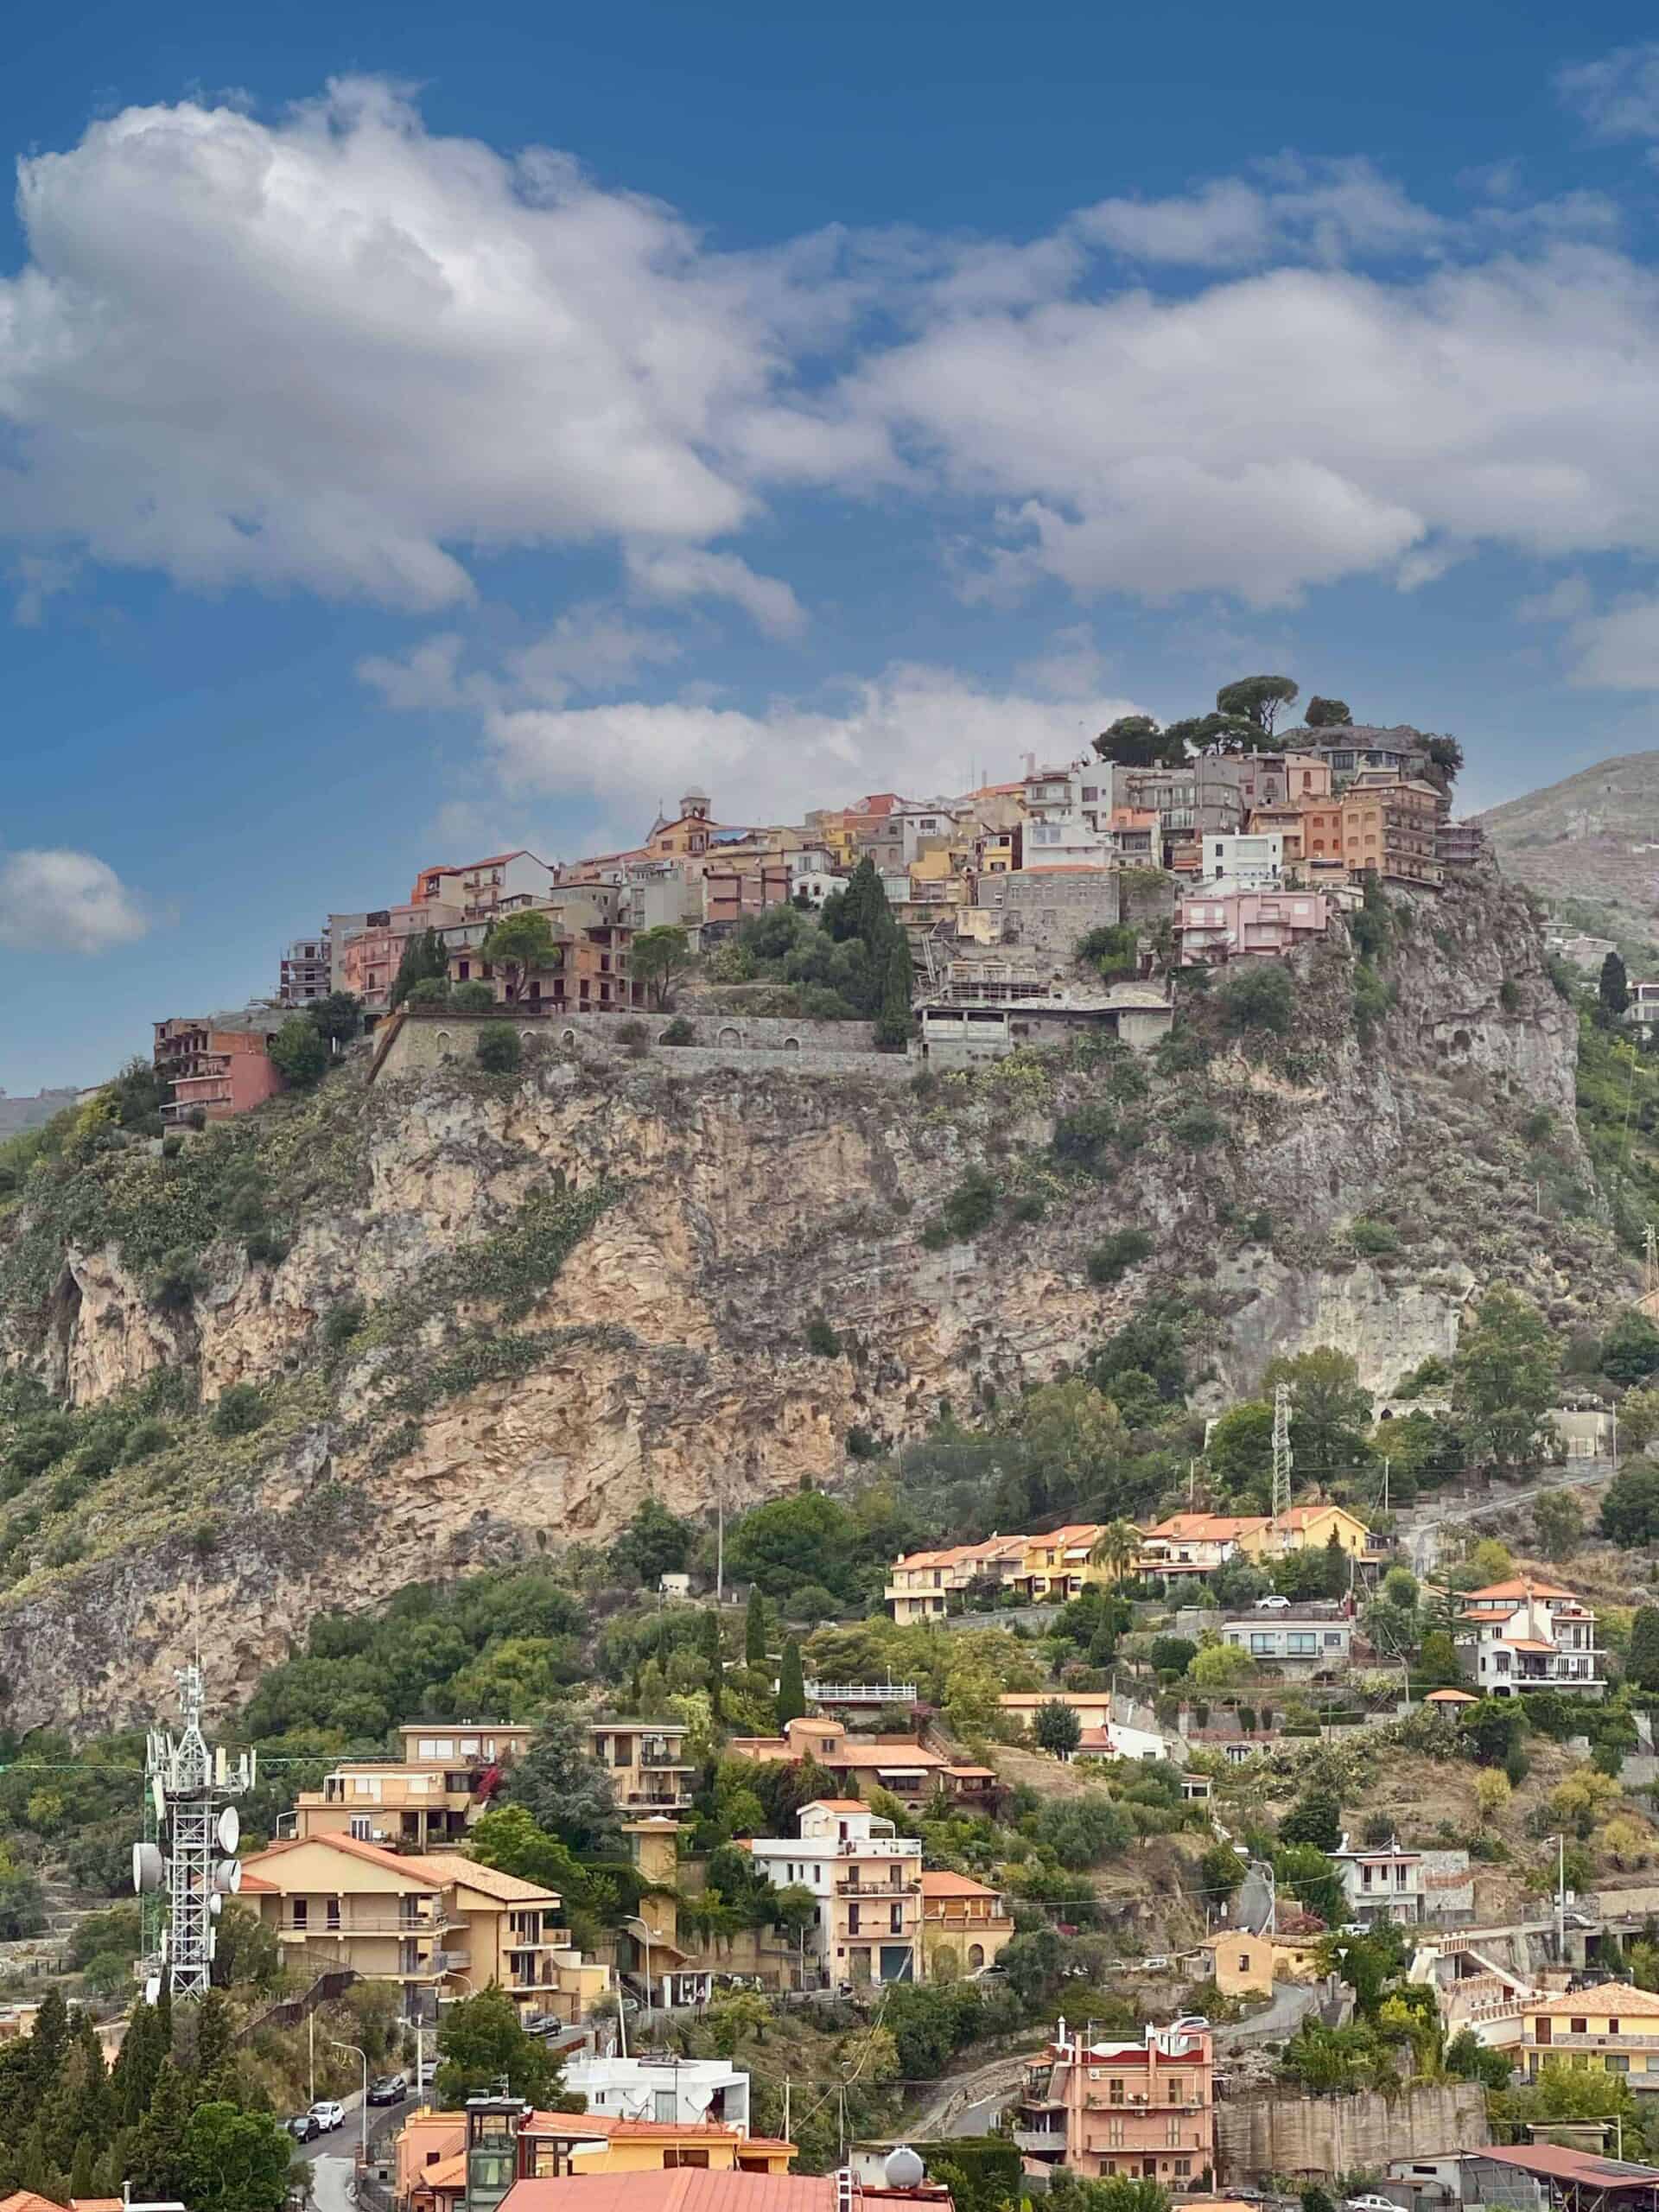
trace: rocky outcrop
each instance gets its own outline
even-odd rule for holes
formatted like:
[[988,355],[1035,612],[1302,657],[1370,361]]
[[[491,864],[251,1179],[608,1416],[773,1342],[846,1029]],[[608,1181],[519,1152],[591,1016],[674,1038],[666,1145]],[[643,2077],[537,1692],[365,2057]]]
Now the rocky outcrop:
[[[1520,896],[1487,879],[1421,900],[1399,922],[1388,972],[1396,1002],[1368,1046],[1354,1032],[1352,949],[1339,937],[1301,972],[1294,1033],[1252,1059],[1223,1045],[1200,1070],[1154,1083],[1135,1147],[1109,1180],[1061,1175],[1048,1150],[1056,1119],[1102,1096],[1100,1071],[1035,1059],[915,1090],[846,1074],[732,1067],[682,1074],[674,1054],[545,1053],[517,1081],[449,1071],[366,1090],[360,1071],[334,1077],[313,1109],[284,1099],[236,1139],[260,1163],[290,1231],[285,1257],[254,1262],[228,1234],[207,1239],[188,1309],[160,1310],[132,1224],[171,1197],[168,1163],[118,1163],[120,1234],[88,1236],[98,1209],[73,1206],[58,1260],[26,1206],[0,1236],[35,1240],[15,1280],[50,1287],[0,1316],[9,1363],[35,1368],[71,1405],[98,1406],[178,1368],[209,1404],[232,1382],[260,1382],[283,1410],[268,1430],[226,1446],[200,1433],[142,1483],[124,1468],[75,1508],[75,1557],[52,1565],[55,1521],[42,1515],[25,1573],[0,1599],[10,1725],[109,1723],[162,1694],[198,1588],[204,1655],[223,1695],[245,1688],[319,1607],[370,1605],[403,1583],[617,1531],[648,1493],[687,1515],[844,1476],[849,1429],[893,1440],[921,1432],[947,1399],[969,1421],[991,1385],[1002,1396],[1080,1363],[1151,1295],[1187,1300],[1207,1405],[1250,1387],[1270,1355],[1326,1342],[1351,1351],[1373,1388],[1452,1344],[1464,1300],[1498,1275],[1590,1307],[1619,1270],[1596,1219],[1535,1221],[1522,1123],[1544,1111],[1562,1173],[1587,1176],[1572,1131],[1573,1018],[1542,974],[1536,934]],[[956,1244],[927,1234],[969,1167],[987,1171],[1002,1195],[989,1228]],[[588,1210],[561,1268],[512,1241],[543,1203]],[[1109,1287],[1090,1282],[1088,1257],[1109,1230],[1146,1229],[1153,1256]],[[322,1324],[349,1299],[365,1309],[361,1332],[330,1350]],[[1178,1131],[1195,1096],[1214,1105],[1217,1133],[1202,1146]],[[1394,1224],[1392,1252],[1356,1250],[1357,1217]],[[808,1352],[806,1324],[821,1311],[842,1340],[838,1357]]]

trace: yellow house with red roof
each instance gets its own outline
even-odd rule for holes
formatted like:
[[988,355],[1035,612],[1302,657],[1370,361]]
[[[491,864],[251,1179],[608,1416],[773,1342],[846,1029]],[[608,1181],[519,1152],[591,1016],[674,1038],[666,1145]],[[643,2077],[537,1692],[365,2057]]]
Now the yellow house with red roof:
[[496,1983],[512,1997],[522,2013],[549,2013],[574,2024],[612,1985],[609,1967],[583,1959],[563,1925],[559,1895],[456,1853],[397,1854],[347,1836],[322,1835],[277,1843],[245,1860],[242,1899],[276,1935],[286,1962],[315,1972],[331,1965],[349,1966],[362,1977],[398,1983],[410,2015],[425,1990],[461,1996]]
[[1533,2082],[1547,2065],[1612,2072],[1630,2077],[1632,2089],[1659,2089],[1659,1996],[1626,1983],[1609,1983],[1522,2004],[1520,2063],[1527,2081]]

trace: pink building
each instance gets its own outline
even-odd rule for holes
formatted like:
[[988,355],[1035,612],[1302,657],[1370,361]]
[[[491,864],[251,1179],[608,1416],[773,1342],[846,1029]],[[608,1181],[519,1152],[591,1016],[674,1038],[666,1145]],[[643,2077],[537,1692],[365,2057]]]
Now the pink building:
[[429,929],[441,930],[461,923],[462,917],[459,906],[434,898],[385,910],[370,911],[364,931],[347,938],[340,952],[340,988],[359,996],[368,1012],[385,1011],[408,938]]
[[1327,901],[1323,893],[1287,890],[1186,893],[1179,900],[1176,926],[1183,960],[1219,963],[1243,956],[1281,957],[1299,945],[1323,938],[1327,927]]
[[1137,2041],[1084,2038],[1059,2022],[1054,2042],[1028,2069],[1016,2115],[1015,2140],[1023,2151],[1055,2160],[1086,2177],[1147,2179],[1177,2191],[1208,2187],[1214,2168],[1214,2050],[1206,2024],[1183,2018],[1165,2028],[1147,2027]]
[[164,1123],[188,1123],[196,1111],[208,1120],[224,1119],[245,1112],[285,1087],[269,1055],[268,1046],[275,1030],[220,1028],[212,1018],[180,1017],[156,1023],[154,1061],[157,1074],[171,1085],[171,1096],[161,1109]]

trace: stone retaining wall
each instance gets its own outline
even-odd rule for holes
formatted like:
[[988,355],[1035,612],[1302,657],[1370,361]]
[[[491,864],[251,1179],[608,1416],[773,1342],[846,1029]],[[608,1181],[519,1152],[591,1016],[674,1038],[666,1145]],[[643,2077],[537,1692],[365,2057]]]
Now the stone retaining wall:
[[1326,2179],[1358,2173],[1381,2174],[1391,2158],[1421,2158],[1480,2147],[1491,2139],[1480,2085],[1459,2081],[1419,2085],[1389,2100],[1376,2092],[1351,2096],[1230,2097],[1217,2101],[1216,2113],[1217,2177],[1223,2183],[1239,2183],[1268,2174]]

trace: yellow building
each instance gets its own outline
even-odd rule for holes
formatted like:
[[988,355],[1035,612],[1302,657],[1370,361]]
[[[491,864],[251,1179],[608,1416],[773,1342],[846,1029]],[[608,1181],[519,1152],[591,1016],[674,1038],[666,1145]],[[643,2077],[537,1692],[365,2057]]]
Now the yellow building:
[[1198,1955],[1205,1978],[1213,1981],[1220,1995],[1230,1996],[1273,1992],[1276,1954],[1272,1940],[1244,1929],[1218,1931],[1201,1948]]
[[976,1580],[1011,1586],[1021,1579],[1028,1539],[1022,1535],[994,1535],[975,1543],[919,1552],[900,1557],[893,1563],[883,1598],[897,1624],[906,1625],[943,1618],[949,1610],[951,1595],[961,1597]]
[[1291,1507],[1276,1520],[1264,1522],[1258,1538],[1242,1540],[1240,1548],[1254,1557],[1274,1557],[1297,1551],[1325,1548],[1334,1535],[1342,1551],[1355,1555],[1363,1554],[1371,1544],[1371,1532],[1355,1515],[1339,1505],[1325,1503]]
[[696,1769],[684,1757],[684,1724],[609,1718],[588,1725],[588,1749],[605,1768],[617,1809],[629,1815],[662,1814],[679,1818],[691,1810],[690,1781]]
[[923,1958],[929,1980],[954,1979],[962,1974],[973,1974],[993,1964],[1015,1930],[1005,1901],[995,1889],[950,1871],[925,1871],[921,1877]]
[[1659,2088],[1659,1996],[1625,1983],[1611,1983],[1580,1991],[1571,1992],[1523,2005],[1519,2060],[1526,2081],[1535,2081],[1546,2065],[1609,2071],[1629,2076],[1632,2088]]
[[619,1963],[625,1974],[648,1992],[648,2002],[671,2009],[706,2003],[712,1995],[714,1969],[681,1943],[678,1920],[678,1823],[667,1816],[652,1815],[623,1823],[633,1863],[647,1888],[640,1897],[639,1912],[619,1930]]
[[[704,2121],[626,2120],[603,2114],[543,2113],[514,2108],[511,2100],[500,2100],[496,2110],[474,2117],[474,2126],[492,2129],[499,2180],[508,2183],[598,2175],[657,2173],[687,2166],[712,2171],[786,2174],[796,2153],[793,2144]],[[395,2143],[396,2200],[403,2212],[461,2212],[467,2194],[469,2115],[460,2112],[424,2111],[414,2114],[399,2132]],[[487,2201],[498,2202],[502,2192],[498,2186]]]
[[314,1973],[333,1964],[349,1966],[362,1977],[398,1983],[410,2015],[425,1990],[459,1997],[496,1982],[523,2012],[551,2014],[572,2024],[586,2016],[613,1979],[607,1967],[583,1959],[563,1927],[558,1895],[452,1853],[397,1854],[348,1836],[321,1835],[279,1842],[245,1860],[243,1901],[275,1933],[285,1962]]
[[459,1776],[460,1788],[448,1788],[449,1777],[442,1770],[387,1760],[346,1760],[326,1777],[321,1791],[300,1791],[285,1827],[298,1840],[337,1834],[391,1849],[424,1850],[461,1840],[479,1806],[467,1777]]

